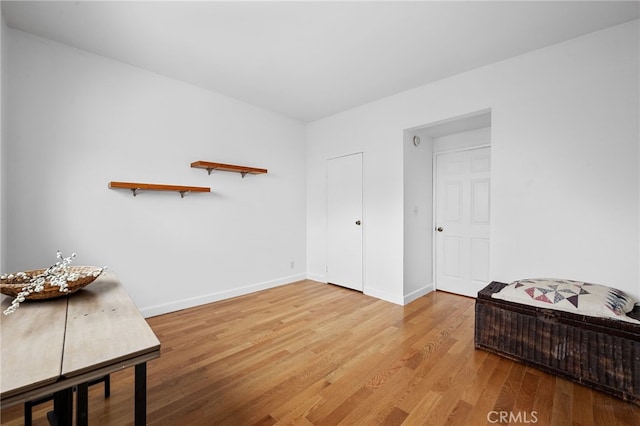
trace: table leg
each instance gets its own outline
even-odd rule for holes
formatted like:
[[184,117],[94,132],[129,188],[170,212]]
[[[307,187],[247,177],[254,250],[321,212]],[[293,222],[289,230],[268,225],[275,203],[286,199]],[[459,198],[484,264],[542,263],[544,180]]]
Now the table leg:
[[68,388],[63,390],[59,391],[54,394],[54,410],[55,424],[59,426],[72,426],[73,397],[73,388]]
[[32,426],[32,401],[28,401],[24,403],[24,425],[27,426]]
[[88,426],[88,384],[87,382],[77,385],[77,393],[76,422],[76,426]]
[[135,366],[135,394],[134,398],[135,422],[135,426],[142,426],[146,424],[146,393],[147,387],[146,378],[147,374],[146,369],[146,362],[144,362]]

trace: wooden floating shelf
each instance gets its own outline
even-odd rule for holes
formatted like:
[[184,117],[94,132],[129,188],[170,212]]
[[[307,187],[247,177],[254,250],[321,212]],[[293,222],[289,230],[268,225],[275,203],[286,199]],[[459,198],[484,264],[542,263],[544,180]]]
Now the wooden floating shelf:
[[247,174],[265,174],[269,171],[265,169],[243,166],[226,164],[203,161],[196,161],[191,163],[191,168],[199,168],[206,169],[209,175],[215,170],[233,172],[240,173],[243,179]]
[[137,191],[142,190],[167,191],[174,191],[179,192],[182,198],[184,198],[184,194],[188,192],[209,192],[212,190],[208,187],[203,187],[187,186],[175,185],[153,184],[145,183],[123,182],[111,181],[109,184],[109,188],[114,189],[114,188],[129,189],[133,192],[133,196],[137,196]]

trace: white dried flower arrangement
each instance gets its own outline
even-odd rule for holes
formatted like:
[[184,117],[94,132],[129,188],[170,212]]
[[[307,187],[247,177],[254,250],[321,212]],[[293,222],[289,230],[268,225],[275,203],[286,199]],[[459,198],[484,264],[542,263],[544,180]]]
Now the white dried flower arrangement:
[[63,257],[61,252],[57,251],[58,262],[36,275],[32,276],[24,272],[20,272],[13,274],[4,274],[0,276],[1,280],[15,281],[20,282],[29,280],[15,297],[11,304],[3,313],[7,315],[14,312],[19,306],[23,302],[33,293],[41,293],[45,288],[45,284],[53,287],[57,287],[60,293],[69,293],[69,282],[73,283],[81,279],[85,279],[91,277],[86,284],[91,282],[105,271],[107,266],[100,268],[94,268],[87,272],[79,272],[74,270],[69,267],[76,255],[75,253],[68,257]]

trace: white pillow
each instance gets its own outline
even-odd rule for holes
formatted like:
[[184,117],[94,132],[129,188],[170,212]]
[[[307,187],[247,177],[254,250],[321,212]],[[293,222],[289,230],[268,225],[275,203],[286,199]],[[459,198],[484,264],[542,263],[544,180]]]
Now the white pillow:
[[634,305],[639,302],[620,290],[601,285],[569,280],[549,279],[523,279],[511,283],[498,292],[491,295],[493,298],[545,308],[561,310],[581,315],[612,318],[640,324],[640,321],[630,318],[626,314],[634,309]]

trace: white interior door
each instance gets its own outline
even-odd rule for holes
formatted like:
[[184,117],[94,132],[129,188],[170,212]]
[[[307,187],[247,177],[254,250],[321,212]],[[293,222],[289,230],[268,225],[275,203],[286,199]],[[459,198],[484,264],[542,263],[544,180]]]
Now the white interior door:
[[362,216],[363,194],[362,153],[358,153],[328,160],[327,165],[327,282],[363,292],[363,231]]
[[489,272],[490,191],[490,147],[436,155],[436,227],[435,231],[436,251],[436,288],[442,290],[473,297],[490,281]]

